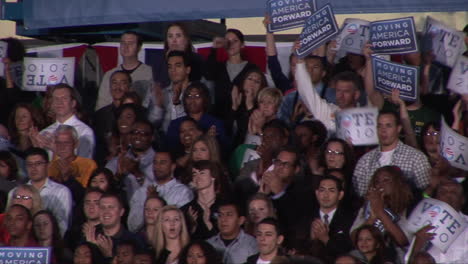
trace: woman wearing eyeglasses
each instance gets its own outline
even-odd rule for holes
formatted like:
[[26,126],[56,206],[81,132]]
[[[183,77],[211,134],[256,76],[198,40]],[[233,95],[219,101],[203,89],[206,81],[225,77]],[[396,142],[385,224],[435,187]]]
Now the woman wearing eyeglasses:
[[[7,204],[5,211],[6,212],[12,205],[17,204],[23,205],[25,207],[30,210],[33,215],[42,209],[42,201],[41,197],[39,193],[33,186],[24,184],[25,185],[20,185],[16,188],[10,191]],[[4,213],[0,215],[0,243],[4,244],[8,243],[10,239],[10,235],[3,224],[5,215]]]

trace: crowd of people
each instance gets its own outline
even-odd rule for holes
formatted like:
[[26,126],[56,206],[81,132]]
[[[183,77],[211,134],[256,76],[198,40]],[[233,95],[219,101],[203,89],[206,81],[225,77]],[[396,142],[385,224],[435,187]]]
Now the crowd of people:
[[[374,88],[371,63],[372,47],[365,44],[362,54],[348,53],[338,61],[335,41],[327,42],[302,60],[294,55],[295,44],[289,60],[289,74],[284,74],[279,62],[274,33],[266,33],[267,74],[243,57],[244,35],[238,29],[228,29],[223,37],[215,37],[207,59],[194,51],[189,33],[183,23],[174,23],[167,27],[164,45],[164,57],[156,69],[137,60],[143,41],[136,32],[123,32],[120,41],[121,64],[104,74],[94,102],[83,101],[77,86],[63,83],[48,86],[46,93],[23,92],[10,70],[11,65],[22,61],[25,51],[20,41],[12,38],[3,39],[8,45],[4,77],[0,79],[0,206],[0,245],[7,247],[52,247],[52,263],[184,264],[351,263],[404,263],[406,258],[412,263],[465,263],[468,256],[468,230],[464,230],[445,252],[432,245],[433,227],[428,225],[413,233],[406,227],[412,210],[422,199],[430,197],[445,202],[468,221],[468,208],[465,204],[468,181],[463,181],[468,172],[454,167],[439,153],[441,117],[460,135],[468,137],[468,94],[456,94],[445,89],[450,69],[434,61],[432,54],[419,52],[391,56],[393,61],[421,67],[418,99],[413,102],[402,101],[396,89],[388,96]],[[380,111],[376,123],[379,145],[358,147],[348,140],[337,138],[335,115],[341,110],[365,106],[377,107]],[[96,106],[93,113],[83,111],[84,106]],[[227,61],[219,61],[221,51],[227,54]],[[468,46],[468,26],[464,43]]]

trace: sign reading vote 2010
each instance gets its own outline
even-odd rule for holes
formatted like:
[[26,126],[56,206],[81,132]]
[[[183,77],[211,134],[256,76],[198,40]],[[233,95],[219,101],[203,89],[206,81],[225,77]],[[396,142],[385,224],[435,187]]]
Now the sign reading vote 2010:
[[300,36],[300,48],[296,50],[296,54],[299,58],[303,58],[307,56],[310,52],[338,34],[339,30],[338,26],[336,22],[335,17],[330,4],[326,4],[323,8],[320,9],[307,19],[306,23]]
[[376,21],[370,23],[370,41],[372,45],[372,49],[375,53],[394,54],[409,53],[418,51],[418,46],[417,46],[415,25],[413,17],[408,17],[404,18]]
[[44,247],[23,247],[19,248],[11,247],[0,247],[0,264],[49,264],[51,260],[51,249]]
[[74,80],[75,57],[55,58],[31,58],[29,57],[24,59],[24,67],[22,83],[23,90],[30,91],[46,91],[47,85],[53,85],[61,83],[65,83],[73,86]]
[[418,67],[403,65],[384,60],[376,56],[372,56],[372,64],[374,79],[374,85],[376,89],[386,94],[391,94],[393,89],[398,89],[400,92],[400,98],[405,101],[415,101],[418,96],[418,91],[417,89],[419,81]]
[[442,155],[452,166],[463,170],[468,171],[468,138],[461,135],[452,129],[446,124],[445,119],[442,119],[441,125],[440,150]]
[[267,8],[270,18],[271,22],[268,26],[268,31],[273,32],[285,30],[300,27],[304,25],[307,18],[311,16],[316,10],[316,4],[315,0],[268,0],[267,3]]
[[355,146],[374,145],[378,144],[378,139],[376,131],[376,123],[378,112],[378,108],[361,107],[357,108],[353,108],[340,111],[336,114],[337,130],[337,136],[342,139],[349,141]]

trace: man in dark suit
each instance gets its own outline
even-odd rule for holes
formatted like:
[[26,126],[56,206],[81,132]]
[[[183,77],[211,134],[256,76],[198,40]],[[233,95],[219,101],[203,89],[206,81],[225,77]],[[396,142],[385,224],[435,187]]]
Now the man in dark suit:
[[282,243],[284,239],[278,221],[275,219],[270,217],[262,220],[257,224],[256,238],[259,251],[259,253],[251,256],[248,258],[246,264],[253,264],[262,263],[267,264],[271,262],[275,257],[279,255],[279,248]]
[[352,243],[349,232],[354,220],[355,214],[347,210],[342,206],[340,206],[340,202],[344,196],[343,184],[341,180],[333,176],[324,176],[320,181],[315,193],[319,207],[312,212],[312,219],[310,226],[310,237],[313,247],[319,252],[323,252],[328,257],[332,258],[345,253],[352,249]]

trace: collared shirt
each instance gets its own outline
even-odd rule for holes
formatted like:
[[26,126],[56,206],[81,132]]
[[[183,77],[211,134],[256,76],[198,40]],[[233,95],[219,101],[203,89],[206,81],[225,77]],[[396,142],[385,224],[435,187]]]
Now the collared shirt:
[[[179,182],[174,178],[170,181],[162,185],[155,183],[156,189],[159,195],[166,201],[168,205],[175,205],[179,208],[188,203],[194,198],[193,194],[190,188],[183,184]],[[145,184],[136,190],[132,197],[130,201],[130,210],[127,223],[130,231],[135,232],[140,229],[143,225],[144,204],[146,200],[147,196],[147,189],[149,185]]]
[[[42,206],[43,208],[51,211],[56,218],[60,229],[61,236],[63,237],[69,225],[71,217],[72,211],[72,196],[70,191],[67,187],[48,178],[47,178],[44,185],[39,190],[42,201]],[[31,180],[26,184],[32,185]],[[12,195],[16,188],[9,193]]]
[[77,155],[83,157],[92,159],[93,157],[95,145],[95,138],[93,130],[87,125],[78,119],[75,114],[73,115],[63,123],[57,121],[51,125],[41,131],[40,134],[48,133],[54,135],[56,129],[61,125],[67,125],[71,126],[75,128],[78,134],[79,140]]
[[[77,156],[75,160],[70,163],[71,171],[71,177],[72,177],[85,188],[86,188],[90,177],[92,173],[97,167],[96,163],[94,160]],[[54,159],[49,165],[48,170],[48,174],[51,179],[55,179],[60,177],[61,173],[58,164],[58,159]]]
[[208,239],[207,242],[211,244],[223,257],[223,263],[228,264],[234,264],[245,263],[248,257],[258,253],[258,248],[257,243],[255,238],[247,234],[241,229],[239,234],[227,247],[219,234]]
[[173,103],[174,91],[172,81],[171,84],[163,90],[164,100],[164,107],[165,111],[164,118],[162,124],[163,131],[167,132],[167,130],[171,121],[184,116],[186,115],[184,107],[182,101],[183,96],[183,92],[180,93],[179,98],[180,103],[178,105],[174,105]]
[[[153,172],[153,161],[155,153],[151,146],[139,159],[139,167],[140,171],[144,174],[144,182],[141,186],[134,175],[130,173],[123,179],[124,187],[126,191],[127,196],[127,200],[130,200],[137,189],[144,186],[148,186],[155,183]],[[118,161],[119,157],[117,156],[108,162],[105,167],[111,170],[115,174],[118,168]],[[134,159],[137,159],[130,149],[125,156],[130,158]]]
[[[392,159],[390,165],[398,166],[402,171],[405,178],[411,181],[418,189],[422,190],[429,184],[430,178],[430,170],[431,168],[427,158],[421,151],[404,144],[400,141],[399,141],[392,156]],[[359,196],[364,196],[367,192],[371,178],[376,170],[381,167],[379,160],[382,154],[380,147],[377,147],[360,158],[354,171],[353,184]]]
[[[328,224],[330,224],[331,223],[335,213],[337,209],[336,208],[331,211],[331,212],[325,214],[328,215]],[[325,213],[320,210],[319,211],[320,217],[323,223],[324,222],[325,224],[325,219],[324,217]]]

